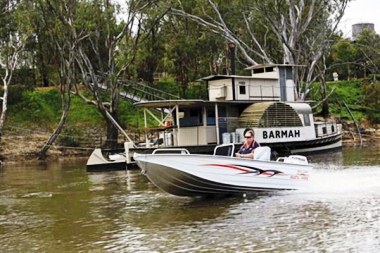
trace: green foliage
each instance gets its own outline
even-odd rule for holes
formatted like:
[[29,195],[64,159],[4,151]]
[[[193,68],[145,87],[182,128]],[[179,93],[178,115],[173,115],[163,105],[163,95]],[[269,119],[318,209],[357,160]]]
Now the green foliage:
[[[144,114],[143,109],[138,109],[134,106],[132,102],[128,100],[121,100],[119,106],[119,121],[123,128],[126,129],[140,129],[144,128]],[[147,122],[148,126],[157,126],[157,122],[151,117],[147,116]],[[158,118],[160,118],[160,112],[156,110],[151,110],[152,113]]]
[[331,69],[339,74],[339,78],[344,80],[349,79],[354,75],[353,70],[355,66],[355,62],[357,57],[357,49],[353,43],[350,40],[341,38],[333,45],[331,55],[330,55],[332,60],[331,65],[334,67]]
[[[167,16],[162,20],[158,35],[162,44],[158,52],[161,56],[155,72],[162,73],[169,73],[177,83],[181,97],[188,97],[188,89],[192,82],[206,75],[221,73],[225,70],[226,56],[226,40],[219,35],[209,31],[209,28],[203,26],[184,17],[171,14]],[[191,14],[200,15],[204,15],[204,9],[212,12],[209,4],[203,1],[193,0],[180,2],[173,2],[167,7],[182,8]],[[228,3],[219,2],[219,7],[227,11],[227,7],[231,7],[232,3]],[[230,17],[235,17],[229,9]],[[151,53],[156,54],[156,50]]]
[[360,77],[364,77],[365,78],[368,73],[373,75],[379,73],[380,59],[380,36],[373,31],[366,29],[364,29],[360,34],[355,42],[355,46],[357,47],[358,52],[358,56],[357,61],[360,67],[359,69],[361,73]]
[[355,60],[355,58],[357,51],[354,45],[350,40],[341,38],[337,43],[333,45],[333,50],[331,54],[336,62],[339,63],[351,62]]
[[[13,85],[8,87],[8,105],[16,104],[17,103],[23,100],[23,93],[27,91],[32,91],[32,88],[26,86],[20,85]],[[0,97],[3,96],[3,90],[1,86],[0,89]]]
[[166,77],[158,81],[155,87],[156,88],[160,90],[162,90],[168,93],[179,96],[180,92],[179,86],[177,84],[174,79],[175,78],[170,77]]
[[329,93],[332,89],[336,89],[335,90],[334,94],[332,94],[331,99],[336,100],[344,100],[347,104],[351,105],[360,104],[362,101],[362,90],[360,81],[356,80],[353,80],[349,81],[344,81],[328,82],[327,84],[328,88],[327,92]]
[[[61,116],[61,101],[60,92],[56,89],[38,89],[33,91],[29,90],[20,90],[20,98],[14,103],[10,104],[9,109],[7,125],[35,129],[51,130],[55,127]],[[63,133],[59,140],[60,144],[73,144],[77,143],[76,137],[82,135],[88,129],[105,129],[105,123],[103,118],[95,106],[91,104],[86,104],[82,99],[77,96],[72,96],[69,114]],[[144,126],[143,114],[142,111],[136,109],[130,101],[122,100],[119,106],[120,113],[119,120],[120,124],[126,128],[130,127],[135,128]]]
[[139,110],[137,110],[129,100],[121,100],[119,106],[119,121],[123,128],[133,128],[144,127],[143,113]]
[[[62,112],[61,105],[61,97],[60,92],[56,89],[39,89],[37,90],[23,90],[18,92],[22,94],[20,95],[16,102],[9,105],[8,121],[6,123],[9,125],[15,125],[30,128],[39,128],[47,130],[53,129],[59,121]],[[79,97],[73,96],[70,109],[69,116],[66,123],[67,128],[81,128],[87,126],[92,126],[103,127],[104,123],[100,114],[95,106],[84,103]]]
[[11,125],[16,123],[26,126],[31,125],[31,127],[45,127],[47,128],[52,127],[53,123],[59,119],[61,109],[60,98],[60,93],[56,90],[49,90],[39,91],[35,90],[31,91],[27,90],[22,93],[22,100],[9,107],[9,111],[8,118]]
[[208,100],[208,92],[207,85],[203,82],[193,82],[192,84],[191,82],[188,90],[186,99],[187,98],[192,99],[201,99]]
[[95,126],[99,128],[101,128],[105,126],[105,124],[101,115],[95,106],[91,104],[87,104],[80,98],[76,96],[72,96],[70,109],[66,125],[67,124],[68,128],[76,127],[81,128],[87,126]]
[[[334,88],[334,92],[328,98],[329,105],[329,109],[331,114],[344,120],[351,120],[350,116],[343,104],[344,101],[348,106],[354,115],[355,119],[359,119],[366,118],[370,120],[374,117],[379,117],[380,110],[372,110],[376,108],[376,92],[379,92],[377,86],[376,89],[370,88],[367,92],[365,87],[360,80],[353,80],[349,81],[343,81],[327,82],[327,94],[330,94]],[[320,83],[314,83],[312,92],[310,94],[310,98],[320,102],[321,99],[320,92]],[[367,109],[369,108],[374,108],[371,110]],[[366,102],[367,100],[372,102]]]
[[[186,96],[182,98],[191,99],[203,99],[207,100],[208,98],[208,94],[207,85],[203,82],[189,82],[189,85],[187,89]],[[176,95],[181,97],[180,94],[181,93],[180,88],[176,82],[172,77],[168,77],[159,81],[155,87],[156,88],[162,90],[171,94]]]
[[374,75],[378,74],[378,67],[380,64],[380,56],[378,52],[380,51],[380,36],[373,31],[366,29],[364,29],[359,35],[355,41],[341,38],[335,42],[335,43],[332,47],[332,51],[330,55],[330,72],[337,72],[340,79],[351,79],[352,77],[361,78],[366,78],[367,75]]
[[367,108],[368,117],[371,122],[376,123],[380,123],[380,82],[376,82],[378,83],[368,83],[363,85],[364,100],[364,104]]
[[[17,85],[28,86],[29,88],[33,88],[35,84],[34,79],[34,74],[32,69],[24,67],[20,67],[22,68],[16,69],[14,70],[12,76],[11,85]],[[5,76],[5,69],[1,69],[0,67],[0,76]]]
[[[56,44],[52,39],[52,35],[55,34],[54,26],[58,23],[58,17],[51,11],[46,11],[49,7],[45,0],[34,3],[31,1],[20,1],[17,10],[17,18],[21,29],[26,32],[33,35],[28,37],[25,47],[26,55],[33,55],[33,64],[36,68],[34,73],[35,79],[35,85],[48,86],[53,83],[58,83],[57,73],[59,66],[57,60],[58,51],[56,49]],[[29,62],[32,59],[28,59]]]

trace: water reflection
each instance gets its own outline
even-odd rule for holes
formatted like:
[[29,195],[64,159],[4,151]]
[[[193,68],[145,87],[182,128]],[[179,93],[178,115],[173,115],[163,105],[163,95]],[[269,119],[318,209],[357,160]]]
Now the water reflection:
[[42,251],[57,252],[99,251],[150,252],[311,252],[376,252],[380,247],[380,170],[379,149],[350,149],[343,152],[309,157],[317,169],[310,186],[306,191],[283,192],[265,196],[244,198],[240,197],[221,199],[202,199],[180,198],[169,195],[158,190],[137,171],[97,173],[87,173],[82,162],[65,162],[8,166],[0,171],[0,236],[2,251],[38,252]]
[[307,156],[311,163],[316,163],[323,167],[323,166],[327,166],[332,169],[342,169],[341,166],[349,166],[358,165],[362,166],[367,165],[367,166],[376,165],[380,165],[380,146],[375,146],[371,147],[345,147],[342,152],[341,150],[329,152],[328,154],[318,154]]

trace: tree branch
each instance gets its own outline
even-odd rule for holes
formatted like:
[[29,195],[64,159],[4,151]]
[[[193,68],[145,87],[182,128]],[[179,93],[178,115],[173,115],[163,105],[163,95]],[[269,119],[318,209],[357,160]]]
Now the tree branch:
[[312,110],[315,109],[329,98],[334,92],[336,88],[337,87],[333,87],[333,88],[329,94],[322,100],[317,103],[317,104],[312,107]]

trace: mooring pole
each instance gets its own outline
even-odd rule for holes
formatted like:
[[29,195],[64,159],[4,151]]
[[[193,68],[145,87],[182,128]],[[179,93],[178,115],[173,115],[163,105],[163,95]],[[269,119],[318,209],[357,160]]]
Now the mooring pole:
[[363,143],[361,134],[360,129],[357,123],[357,122],[348,106],[345,102],[344,100],[343,103],[350,115],[353,120],[356,127],[357,131],[359,135],[360,142],[360,146],[362,146]]

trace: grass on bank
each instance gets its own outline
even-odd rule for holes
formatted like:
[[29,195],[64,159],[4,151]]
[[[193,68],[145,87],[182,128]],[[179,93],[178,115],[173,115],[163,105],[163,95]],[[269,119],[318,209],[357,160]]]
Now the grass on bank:
[[[31,89],[14,86],[10,91],[10,93],[7,118],[4,129],[4,136],[8,133],[19,133],[22,135],[29,133],[41,133],[49,136],[58,125],[62,113],[61,102],[61,95],[57,87]],[[90,143],[101,138],[105,135],[105,123],[103,118],[94,105],[85,103],[79,96],[71,95],[71,105],[67,121],[58,141],[57,145],[72,146],[80,146],[80,143]],[[141,111],[135,109],[131,102],[125,100],[121,100],[119,110],[119,122],[124,129],[143,127],[143,115]]]
[[[344,121],[352,121],[348,111],[344,105],[344,101],[348,106],[357,121],[364,119],[376,124],[380,123],[380,82],[374,83],[370,82],[367,80],[352,80],[348,81],[336,81],[327,83],[327,94],[331,94],[328,99],[329,111],[331,115]],[[320,83],[314,83],[310,94],[310,98],[316,101],[321,101],[321,88]],[[319,106],[316,111],[321,111],[321,106]]]

